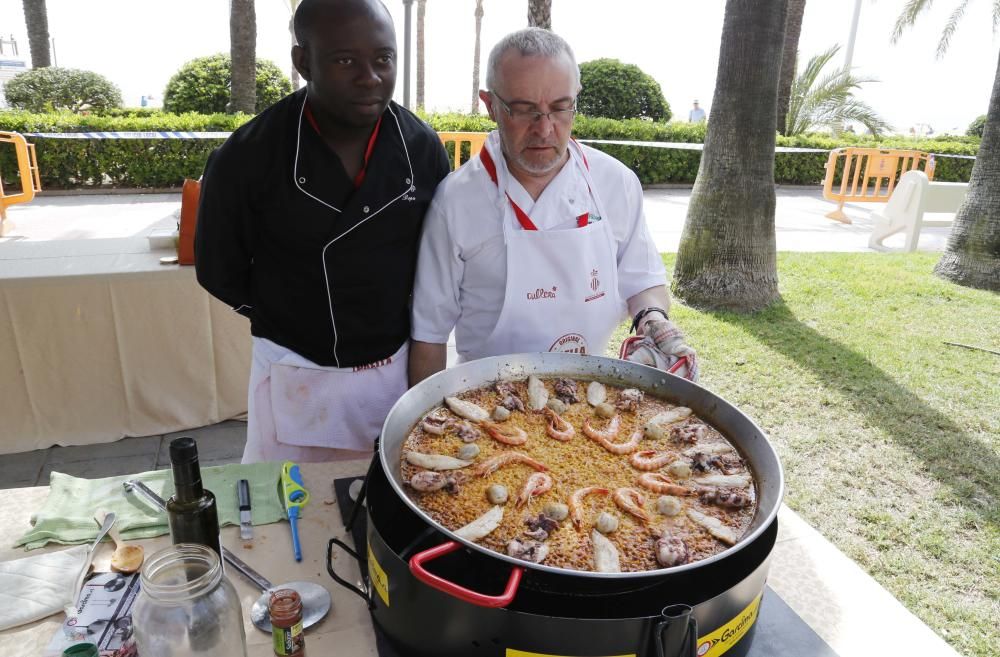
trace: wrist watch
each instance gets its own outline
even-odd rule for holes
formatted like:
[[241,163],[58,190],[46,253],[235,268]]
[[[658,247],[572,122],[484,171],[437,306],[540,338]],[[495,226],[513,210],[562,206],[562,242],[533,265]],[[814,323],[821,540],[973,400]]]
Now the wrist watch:
[[664,319],[669,321],[669,317],[667,312],[665,309],[658,307],[648,307],[641,310],[635,314],[631,327],[630,332],[636,332],[641,320],[649,314],[655,312],[661,313],[663,315]]

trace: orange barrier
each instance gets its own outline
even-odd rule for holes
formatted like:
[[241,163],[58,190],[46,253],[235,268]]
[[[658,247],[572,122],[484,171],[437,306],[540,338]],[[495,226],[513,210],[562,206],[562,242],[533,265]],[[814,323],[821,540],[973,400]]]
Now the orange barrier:
[[[850,147],[831,150],[827,163],[823,194],[825,199],[838,202],[837,209],[827,214],[828,218],[850,224],[852,220],[843,213],[843,205],[847,202],[887,202],[901,175],[910,170],[919,170],[922,162],[923,169],[929,180],[933,180],[934,158],[930,153],[917,151]],[[839,191],[833,191],[834,180],[839,171],[840,177]]]
[[0,143],[10,143],[14,146],[17,160],[22,191],[16,194],[8,194],[3,190],[2,177],[0,175],[0,236],[5,235],[6,225],[6,208],[12,205],[31,201],[34,197],[36,192],[41,191],[40,179],[34,145],[28,143],[22,135],[12,132],[0,132]]
[[462,163],[462,145],[469,142],[470,148],[469,157],[475,157],[480,151],[489,133],[471,132],[439,132],[438,134],[442,144],[446,145],[450,142],[454,142],[453,169],[457,169]]

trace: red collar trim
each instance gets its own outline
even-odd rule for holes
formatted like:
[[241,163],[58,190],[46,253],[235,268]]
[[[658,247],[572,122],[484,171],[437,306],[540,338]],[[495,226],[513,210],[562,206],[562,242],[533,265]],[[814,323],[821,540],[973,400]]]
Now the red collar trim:
[[[512,208],[519,223],[524,230],[531,230],[538,231],[537,227],[530,218],[516,203],[507,193],[508,200]],[[480,151],[480,159],[491,180],[498,186],[498,180],[495,162],[485,146]],[[583,213],[577,217],[577,226],[582,228],[587,226],[589,222],[589,213]],[[584,154],[583,159],[585,166],[589,169],[589,165]]]
[[[355,188],[360,188],[365,178],[367,168],[380,128],[382,120],[382,116],[380,116],[377,121],[368,141],[365,152],[363,165],[361,169],[355,177],[353,183]],[[311,110],[308,100],[305,101],[304,114],[308,122],[319,136],[322,136],[319,126]]]

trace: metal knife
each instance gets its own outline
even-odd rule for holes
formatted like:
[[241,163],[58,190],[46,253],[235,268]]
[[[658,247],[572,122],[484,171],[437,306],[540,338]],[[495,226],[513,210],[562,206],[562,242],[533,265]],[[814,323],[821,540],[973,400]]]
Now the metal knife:
[[239,512],[240,510],[240,536],[242,540],[251,540],[253,536],[251,520],[251,500],[248,480],[244,479],[240,479],[237,485]]

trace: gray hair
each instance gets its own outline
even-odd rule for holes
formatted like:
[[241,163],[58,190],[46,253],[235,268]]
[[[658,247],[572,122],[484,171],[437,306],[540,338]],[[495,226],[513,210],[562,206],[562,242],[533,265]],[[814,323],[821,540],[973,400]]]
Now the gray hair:
[[569,59],[573,68],[577,85],[580,81],[580,72],[570,45],[561,37],[549,30],[536,27],[530,27],[509,34],[504,37],[494,46],[489,55],[486,79],[486,89],[494,91],[499,75],[499,64],[504,54],[509,51],[515,50],[523,56],[536,56],[548,58],[555,58],[564,53]]

